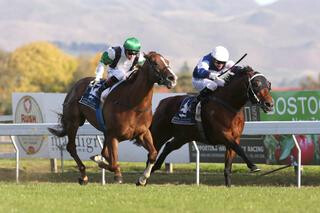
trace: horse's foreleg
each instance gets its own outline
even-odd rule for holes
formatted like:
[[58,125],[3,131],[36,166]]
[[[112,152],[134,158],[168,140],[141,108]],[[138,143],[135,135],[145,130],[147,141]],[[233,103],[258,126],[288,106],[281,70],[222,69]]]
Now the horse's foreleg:
[[229,148],[231,148],[242,158],[247,165],[247,166],[250,170],[252,172],[256,172],[260,171],[260,169],[248,159],[245,153],[239,144],[238,144],[234,142],[234,143],[227,144],[231,147]]
[[68,139],[67,150],[76,162],[80,172],[81,176],[79,179],[79,184],[84,185],[88,183],[88,178],[86,174],[86,169],[84,165],[79,157],[77,153],[75,142],[75,138],[78,127],[76,126],[71,127],[73,128],[68,128],[67,133],[68,131]]
[[140,142],[148,152],[148,158],[147,165],[142,176],[140,177],[139,178],[136,184],[137,185],[142,185],[142,186],[146,185],[148,177],[149,179],[151,172],[157,157],[157,151],[154,146],[153,144],[153,140],[151,134],[152,133],[148,130],[137,138],[139,144]]
[[107,168],[109,171],[114,172],[114,181],[117,183],[122,183],[123,181],[122,175],[120,169],[120,167],[118,163],[118,143],[119,143],[117,139],[113,137],[108,137],[108,139],[104,141],[106,143],[108,147],[108,151],[109,155],[107,158],[108,159],[109,157],[109,164]]
[[225,153],[225,166],[224,170],[225,184],[228,188],[229,187],[231,186],[231,182],[232,166],[232,162],[235,156],[235,152],[230,148],[227,147],[227,149]]

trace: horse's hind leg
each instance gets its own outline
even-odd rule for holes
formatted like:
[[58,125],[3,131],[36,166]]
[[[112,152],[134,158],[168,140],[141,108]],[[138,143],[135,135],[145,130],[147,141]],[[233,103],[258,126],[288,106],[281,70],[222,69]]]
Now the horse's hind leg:
[[88,178],[86,174],[86,169],[84,165],[79,157],[77,153],[75,141],[77,131],[79,127],[79,126],[76,121],[73,124],[69,123],[68,127],[67,125],[68,139],[67,150],[76,162],[80,172],[81,176],[79,179],[79,184],[84,185],[88,183]]
[[250,170],[252,172],[259,172],[260,170],[259,168],[248,159],[245,153],[241,147],[238,143],[231,143],[227,145],[234,150],[244,161],[247,165],[247,166]]
[[122,183],[123,181],[122,175],[119,164],[118,163],[118,143],[119,143],[117,139],[109,134],[110,135],[104,134],[105,138],[103,148],[101,153],[104,158],[108,161],[109,165],[104,164],[106,163],[99,164],[99,167],[102,168],[106,169],[112,172],[114,172],[114,181],[117,183]]
[[227,149],[225,153],[225,168],[224,170],[225,184],[228,188],[229,187],[231,186],[231,180],[232,166],[232,162],[235,156],[235,152],[230,148],[227,147]]

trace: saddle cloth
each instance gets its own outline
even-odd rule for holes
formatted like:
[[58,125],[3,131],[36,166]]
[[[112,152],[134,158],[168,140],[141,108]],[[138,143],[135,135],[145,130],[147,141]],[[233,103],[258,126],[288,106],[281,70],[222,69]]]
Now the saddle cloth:
[[196,124],[195,115],[195,106],[193,110],[192,108],[192,104],[197,101],[195,96],[187,96],[182,102],[180,106],[178,111],[171,120],[171,121],[173,124],[186,125],[194,125]]
[[98,130],[102,131],[102,133],[105,129],[105,122],[103,116],[102,109],[100,105],[100,101],[101,91],[105,89],[100,87],[105,87],[105,80],[102,79],[94,85],[93,86],[89,84],[85,92],[79,101],[79,103],[89,107],[95,111],[96,116],[99,126]]
[[101,79],[103,80],[101,80],[95,84],[93,86],[89,84],[85,92],[79,101],[79,103],[80,103],[93,109],[94,110],[98,109],[100,104],[100,100],[101,92],[99,91],[105,90],[99,87],[105,87],[105,83],[104,85],[105,80]]

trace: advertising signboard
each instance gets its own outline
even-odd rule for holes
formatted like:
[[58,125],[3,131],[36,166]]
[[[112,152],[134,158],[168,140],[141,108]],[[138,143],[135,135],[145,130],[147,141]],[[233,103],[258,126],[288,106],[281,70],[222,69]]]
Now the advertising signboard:
[[[62,113],[62,105],[65,98],[66,94],[62,93],[13,93],[12,98],[13,115],[15,123],[59,123],[59,118],[58,113]],[[64,159],[72,159],[66,149],[68,138],[64,137],[59,138],[55,136],[50,135],[48,136],[21,136],[17,137],[18,144],[21,158],[35,158],[39,157],[44,158],[60,158],[62,154]],[[147,159],[147,151],[142,147],[135,146],[131,141],[124,141],[119,144],[119,160],[127,162],[145,162]],[[82,160],[89,160],[90,156],[101,153],[101,149],[98,140],[96,136],[81,136],[77,135],[76,140],[77,153]],[[184,145],[181,149],[176,151],[174,155],[169,155],[167,160],[171,162],[189,162],[188,150],[188,146]],[[153,95],[152,106],[153,113],[158,105],[159,101],[166,97],[184,94],[182,93],[159,93]],[[103,143],[103,138],[101,135],[100,139]]]
[[[320,120],[320,91],[289,91],[285,92],[272,92],[272,96],[274,100],[274,110],[269,113],[260,115],[262,121],[291,121],[314,120]],[[264,142],[267,154],[267,162],[271,164],[288,164],[296,161],[297,155],[297,150],[295,147],[294,141],[290,135],[270,135],[265,137]],[[318,135],[295,135],[301,149],[302,160],[302,164],[309,165],[307,164],[320,165],[320,139]]]

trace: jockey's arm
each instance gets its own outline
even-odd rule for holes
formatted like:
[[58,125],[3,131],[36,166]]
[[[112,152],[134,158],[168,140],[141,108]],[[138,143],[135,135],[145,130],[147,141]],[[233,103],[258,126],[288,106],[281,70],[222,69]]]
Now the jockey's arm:
[[209,62],[206,60],[203,60],[199,61],[199,62],[195,68],[193,72],[193,77],[196,78],[209,78],[210,73],[209,68]]
[[146,59],[145,58],[142,53],[140,53],[136,56],[139,57],[138,60],[137,65],[142,66],[144,63]]
[[105,66],[111,64],[115,57],[115,52],[113,48],[111,47],[109,47],[102,55],[99,63],[96,68],[96,73],[95,71],[96,76],[95,81],[98,81],[103,78],[103,75],[105,70]]

